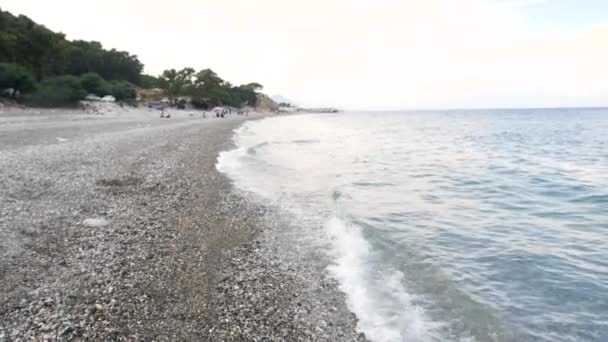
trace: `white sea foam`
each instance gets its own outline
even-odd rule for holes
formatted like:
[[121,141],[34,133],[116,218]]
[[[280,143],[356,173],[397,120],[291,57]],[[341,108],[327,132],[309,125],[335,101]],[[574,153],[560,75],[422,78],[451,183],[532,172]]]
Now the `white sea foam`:
[[333,216],[326,224],[327,232],[332,243],[335,263],[329,266],[329,271],[340,283],[340,288],[347,296],[347,302],[349,309],[359,317],[358,329],[373,341],[432,341],[438,339],[434,335],[434,329],[439,325],[429,321],[421,308],[413,304],[411,296],[406,292],[403,283],[403,273],[396,270],[385,270],[377,269],[377,265],[372,264],[373,254],[372,247],[364,237],[361,227]]
[[243,147],[221,152],[218,157],[216,167],[220,172],[227,174],[230,176],[234,176],[238,171],[241,167],[241,163],[240,158],[241,158],[247,155],[247,149]]
[[216,165],[217,170],[226,175],[232,180],[238,189],[248,192],[254,193],[265,198],[275,198],[272,189],[267,188],[262,180],[258,178],[259,176],[255,170],[252,170],[255,164],[252,158],[253,154],[249,151],[254,147],[239,147],[232,150],[221,152],[218,157]]

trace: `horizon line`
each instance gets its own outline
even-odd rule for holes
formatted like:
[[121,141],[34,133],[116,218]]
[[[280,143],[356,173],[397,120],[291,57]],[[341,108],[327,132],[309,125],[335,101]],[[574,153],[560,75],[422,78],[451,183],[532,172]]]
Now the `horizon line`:
[[[457,107],[435,108],[430,108],[388,109],[351,108],[329,107],[322,107],[325,108],[336,108],[343,112],[398,112],[428,111],[472,111],[495,110],[546,110],[569,109],[584,109],[588,110],[599,109],[608,109],[608,105],[603,105],[599,106],[542,106],[520,107],[481,107],[475,108]],[[306,106],[301,108],[307,108]]]

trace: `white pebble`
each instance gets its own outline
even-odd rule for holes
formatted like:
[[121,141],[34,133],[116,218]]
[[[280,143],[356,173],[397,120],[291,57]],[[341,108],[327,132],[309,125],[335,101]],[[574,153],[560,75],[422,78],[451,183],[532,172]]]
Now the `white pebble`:
[[84,220],[83,223],[85,226],[94,227],[101,227],[105,226],[109,224],[109,221],[104,218],[90,218]]

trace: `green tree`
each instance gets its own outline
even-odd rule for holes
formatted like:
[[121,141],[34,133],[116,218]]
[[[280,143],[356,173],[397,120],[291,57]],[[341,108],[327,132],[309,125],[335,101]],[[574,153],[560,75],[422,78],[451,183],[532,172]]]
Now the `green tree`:
[[86,96],[86,92],[81,85],[81,81],[78,77],[72,76],[56,76],[48,79],[42,82],[35,93],[33,94],[32,101],[33,104],[46,107],[69,106],[75,104]]
[[7,12],[0,11],[0,62],[17,63],[29,69],[34,75],[37,81],[53,73],[56,68],[56,62],[59,58],[61,46],[60,42],[65,40],[64,35],[53,32],[41,25],[37,24],[27,17],[23,16],[16,17]]
[[67,44],[63,52],[63,67],[64,73],[75,75],[81,75],[85,73],[94,72],[98,74],[107,80],[124,80],[136,84],[141,84],[141,73],[143,69],[143,65],[135,56],[123,51],[111,50],[105,50],[99,42],[75,41]]
[[61,52],[61,46],[60,42],[64,39],[63,35],[54,33],[40,25],[34,24],[28,32],[26,36],[26,44],[27,52],[24,61],[28,63],[35,76],[36,80],[40,81],[46,77],[53,74],[58,67],[57,65],[53,65],[55,60],[58,58]]
[[35,82],[30,72],[23,67],[15,64],[0,63],[0,90],[8,89],[12,89],[10,96],[11,98],[15,98],[17,92],[23,94],[31,91],[35,89]]
[[219,88],[222,84],[224,82],[213,70],[209,69],[203,69],[194,75],[194,85],[196,88],[208,93],[210,93],[215,89]]
[[81,76],[81,86],[86,92],[90,94],[94,94],[98,96],[103,96],[107,95],[111,93],[111,88],[109,84],[99,75],[95,73],[88,73]]
[[111,86],[111,94],[119,101],[132,100],[136,98],[137,94],[136,90],[129,83],[125,81],[114,81]]
[[65,74],[80,75],[93,71],[108,80],[125,80],[138,85],[141,80],[141,73],[143,69],[143,65],[136,56],[124,51],[104,49],[100,43],[83,41],[68,41],[63,34],[54,32],[24,16],[15,16],[7,12],[0,10],[0,62],[9,63],[17,63],[27,68],[35,77],[39,81],[48,77]]
[[252,82],[242,86],[249,89],[250,89],[256,92],[259,91],[263,90],[263,86],[260,84],[256,82]]
[[150,76],[152,75],[149,75],[145,74],[141,76],[141,87],[146,89],[159,88],[163,88],[163,83],[160,77]]
[[165,70],[160,78],[160,83],[163,89],[165,89],[170,97],[174,98],[180,96],[186,95],[191,91],[193,83],[192,83],[195,70],[187,67],[182,69],[178,71],[174,69]]
[[197,103],[203,103],[208,107],[212,107],[223,104],[223,98],[225,101],[228,97],[227,92],[227,88],[223,86],[225,82],[211,69],[203,69],[195,74],[194,77],[190,93],[193,99]]
[[0,13],[0,61],[12,63],[17,63],[17,57],[15,53],[17,48],[18,38],[14,33],[10,32],[3,27],[2,17],[2,13]]

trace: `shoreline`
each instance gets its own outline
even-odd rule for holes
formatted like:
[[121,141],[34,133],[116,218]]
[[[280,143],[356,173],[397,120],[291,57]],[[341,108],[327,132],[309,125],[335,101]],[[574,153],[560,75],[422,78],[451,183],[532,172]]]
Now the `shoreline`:
[[338,341],[368,341],[363,334],[356,331],[357,317],[347,309],[345,296],[338,288],[338,283],[329,275],[322,264],[309,260],[315,255],[298,247],[291,230],[297,228],[288,222],[289,218],[277,208],[258,205],[259,201],[248,194],[232,190],[254,210],[260,213],[252,239],[245,242],[238,247],[227,251],[223,268],[218,272],[218,281],[216,285],[216,294],[212,299],[213,307],[218,309],[212,323],[206,340],[213,341],[228,340],[247,341],[269,339],[273,340]]
[[337,302],[329,284],[319,287],[317,295],[333,298],[334,305],[328,308],[329,299],[294,297],[292,292],[303,284],[295,269],[271,263],[258,252],[270,249],[262,237],[273,231],[266,230],[268,209],[240,196],[229,180],[215,169],[217,153],[230,147],[233,130],[245,121],[259,116],[204,120],[185,113],[164,121],[144,109],[107,117],[74,112],[60,115],[42,110],[42,115],[8,116],[0,114],[3,135],[0,150],[0,190],[5,201],[0,208],[0,276],[0,341],[31,339],[69,340],[74,339],[148,340],[283,339],[296,340],[363,339],[354,330],[354,318],[350,315],[339,324],[321,327],[314,317],[331,317],[320,313],[323,308],[337,316],[344,314],[345,304]]

